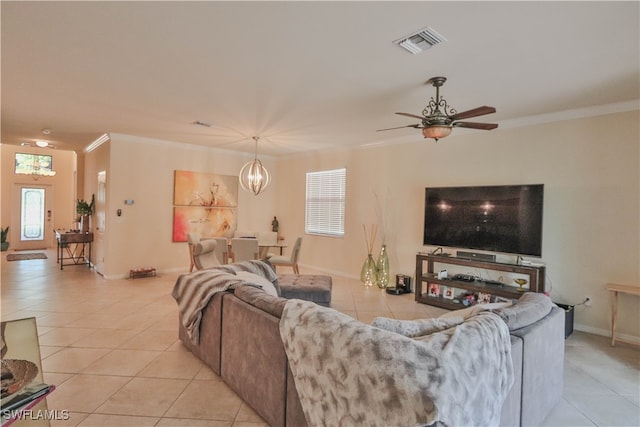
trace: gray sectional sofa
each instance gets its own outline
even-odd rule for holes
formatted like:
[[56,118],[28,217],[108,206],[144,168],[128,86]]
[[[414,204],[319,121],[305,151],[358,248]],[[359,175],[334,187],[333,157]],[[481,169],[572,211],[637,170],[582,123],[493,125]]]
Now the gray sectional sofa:
[[[300,427],[308,425],[302,407],[279,329],[281,316],[288,300],[279,289],[280,296],[270,295],[258,287],[237,285],[234,289],[214,293],[203,307],[200,325],[200,339],[196,344],[186,329],[182,312],[180,313],[179,336],[184,345],[202,360],[271,426],[283,426]],[[502,406],[500,426],[532,426],[540,424],[562,396],[564,349],[564,310],[543,301],[541,294],[525,294],[519,303],[497,312],[509,327],[511,351],[515,380]]]

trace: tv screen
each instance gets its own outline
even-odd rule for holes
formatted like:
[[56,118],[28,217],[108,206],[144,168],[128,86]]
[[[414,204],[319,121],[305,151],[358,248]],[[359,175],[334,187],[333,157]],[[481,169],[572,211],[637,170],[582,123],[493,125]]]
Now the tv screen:
[[425,188],[424,245],[453,247],[541,257],[542,241],[543,198],[544,188],[543,184],[529,185],[447,187]]

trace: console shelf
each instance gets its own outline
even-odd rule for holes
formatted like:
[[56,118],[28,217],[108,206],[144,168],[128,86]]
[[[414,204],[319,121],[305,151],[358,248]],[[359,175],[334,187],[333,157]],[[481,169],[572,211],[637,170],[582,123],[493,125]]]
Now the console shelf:
[[508,299],[519,299],[523,292],[518,292],[518,287],[507,284],[500,286],[477,281],[469,282],[450,279],[438,279],[435,264],[454,265],[519,274],[528,276],[528,292],[544,292],[545,286],[545,266],[527,266],[437,255],[418,253],[416,257],[416,280],[415,301],[448,309],[457,309],[466,307],[457,295],[453,298],[446,298],[440,291],[437,295],[429,295],[430,286],[436,285],[440,288],[445,287],[455,294],[472,294],[476,295],[480,293]]

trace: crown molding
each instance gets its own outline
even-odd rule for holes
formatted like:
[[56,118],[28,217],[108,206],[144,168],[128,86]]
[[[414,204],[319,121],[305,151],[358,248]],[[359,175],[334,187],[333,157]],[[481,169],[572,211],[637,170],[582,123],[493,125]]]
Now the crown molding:
[[567,110],[555,112],[500,121],[498,126],[502,129],[507,129],[555,122],[572,120],[631,111],[640,110],[640,99],[610,104],[594,106],[578,109]]

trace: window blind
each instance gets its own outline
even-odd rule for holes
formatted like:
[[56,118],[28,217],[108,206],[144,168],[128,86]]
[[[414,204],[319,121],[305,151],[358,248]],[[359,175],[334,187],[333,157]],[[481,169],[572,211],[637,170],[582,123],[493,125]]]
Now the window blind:
[[345,204],[346,172],[346,168],[329,170],[314,172],[310,172],[306,174],[306,197],[305,230],[306,234],[314,234],[332,236],[344,236]]

